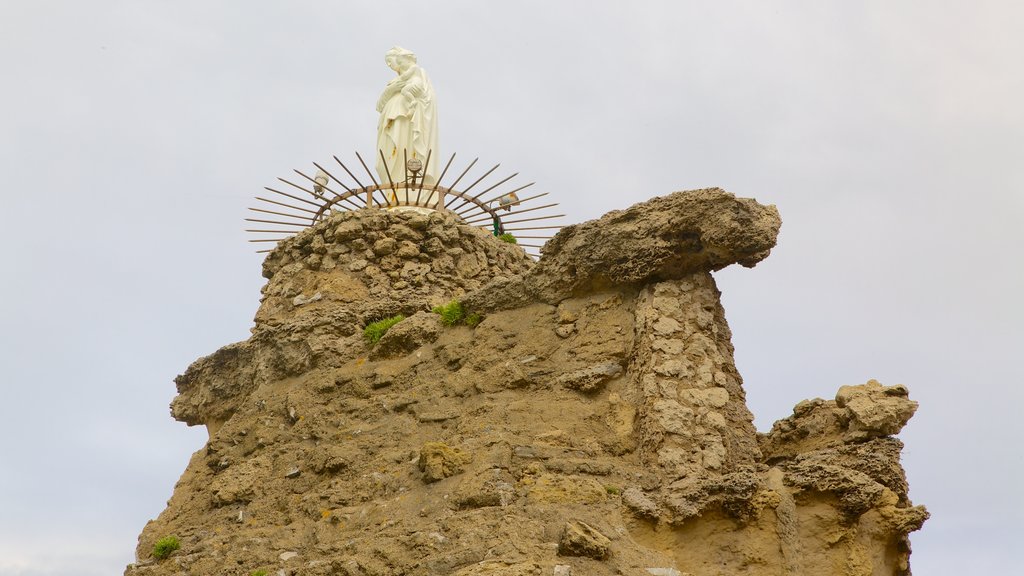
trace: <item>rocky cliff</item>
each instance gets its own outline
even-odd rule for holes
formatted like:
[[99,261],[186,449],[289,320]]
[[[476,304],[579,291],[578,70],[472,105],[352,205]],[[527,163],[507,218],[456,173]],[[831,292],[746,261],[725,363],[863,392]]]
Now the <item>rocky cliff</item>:
[[[171,405],[175,419],[209,429],[209,443],[192,457],[164,512],[144,528],[129,575],[196,574],[369,575],[797,575],[909,575],[909,533],[921,527],[928,513],[909,502],[896,434],[917,409],[904,387],[870,383],[840,388],[834,399],[803,401],[767,434],[756,433],[733,358],[730,333],[711,272],[734,263],[752,267],[769,254],[781,223],[775,208],[712,189],[672,194],[563,230],[545,246],[536,264],[517,247],[439,213],[428,215],[370,210],[341,213],[283,243],[264,261],[266,284],[251,337],[198,360],[176,379],[179,394]],[[454,299],[483,319],[477,325],[444,326],[430,308]],[[361,334],[367,323],[398,314],[406,316],[372,346]],[[161,561],[152,556],[155,541],[170,534],[179,538],[180,548]]]

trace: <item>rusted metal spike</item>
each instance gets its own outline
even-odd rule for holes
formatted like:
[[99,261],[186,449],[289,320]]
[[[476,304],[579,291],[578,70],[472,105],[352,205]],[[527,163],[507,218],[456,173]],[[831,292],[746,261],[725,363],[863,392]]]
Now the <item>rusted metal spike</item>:
[[266,250],[259,250],[255,252],[257,253],[268,253],[273,251],[273,249],[268,249]]
[[481,196],[503,184],[518,175],[518,172],[511,175],[500,181],[496,184],[490,187],[468,200],[466,200],[461,204],[452,209],[453,211],[457,210],[462,207],[469,203],[475,203]]
[[[485,202],[481,202],[480,205],[470,207],[457,214],[459,216],[463,218],[474,218],[482,214],[487,213],[488,212],[479,206],[489,206],[489,204],[502,197],[500,196],[497,198],[493,198]],[[514,206],[520,206],[531,200],[535,200],[543,196],[547,196],[549,193],[546,192],[524,198],[515,202]],[[504,208],[494,208],[495,212]],[[513,194],[511,192],[507,194]]]
[[[321,187],[329,192],[335,196],[335,199],[338,199],[347,201],[351,204],[357,209],[362,208],[357,204],[348,198],[350,197],[338,193],[333,190],[324,184],[321,184]],[[293,170],[293,171],[316,185],[317,183],[315,179],[311,177],[296,169]]]
[[[551,203],[553,204],[544,205],[521,210],[508,212],[500,216],[504,217],[539,210],[552,207],[560,205],[557,203]],[[473,221],[467,221],[467,223],[472,223],[477,221],[475,220]]]
[[278,180],[305,192],[320,200],[324,202],[330,201],[325,197],[310,190],[282,178],[278,178]]
[[266,239],[253,239],[247,241],[251,243],[268,242],[279,242],[288,238],[289,237],[282,237],[284,238]]
[[517,220],[505,221],[501,222],[504,224],[508,224],[528,222],[540,220],[550,219],[564,217],[566,214],[555,214],[557,215],[541,216]]
[[534,230],[557,229],[561,229],[565,226],[542,226],[538,227],[533,227],[511,228],[506,228],[505,231],[519,231]]
[[[463,197],[477,184],[489,175],[501,165],[497,164],[486,172],[469,186],[464,190],[461,191]],[[455,197],[445,205],[446,209],[459,198]]]
[[348,188],[344,182],[335,177],[332,173],[327,171],[324,167],[314,162],[313,161],[313,166],[316,166],[316,169],[327,174],[328,177],[340,184],[341,188],[345,189],[346,193],[353,194],[352,189]]
[[300,228],[304,228],[309,226],[309,224],[303,224],[288,222],[273,221],[267,220],[246,218],[245,221],[264,223],[268,223],[282,225],[295,226]]
[[422,175],[420,178],[419,187],[417,191],[416,206],[419,206],[419,203],[428,168],[429,168],[429,163],[431,159],[432,150],[428,149],[428,153],[422,169]]
[[254,233],[276,233],[293,235],[298,232],[294,230],[274,230],[252,229],[247,229],[244,231]]
[[[312,164],[322,171],[339,184],[350,194],[350,197],[358,197],[358,195],[364,188],[362,184],[336,156],[332,156],[337,162],[356,182],[361,190],[354,190],[348,187],[339,179],[315,162]],[[357,209],[361,209],[364,207],[351,200],[350,201]],[[377,203],[378,207],[381,204]]]
[[440,186],[443,179],[456,156],[456,153],[453,153],[435,184],[435,189]]
[[261,201],[280,206],[289,208],[300,211],[305,212],[312,214],[317,214],[317,212],[303,208],[280,202],[275,201],[260,197],[256,197],[256,199]]
[[348,194],[353,195],[355,194],[355,191],[347,187],[344,182],[335,177],[332,173],[324,169],[324,167],[314,162],[313,161],[313,166],[316,166],[316,169],[327,174],[328,177],[342,185],[341,186]]
[[[480,202],[483,205],[488,205],[504,196],[518,192],[535,184],[535,182],[531,182],[525,185],[508,192],[504,192],[493,198]],[[549,193],[542,193],[542,194],[520,200],[516,203],[520,204],[534,198],[546,195]],[[472,210],[473,206],[458,214],[463,214]]]
[[361,181],[357,178],[355,176],[340,160],[337,156],[332,156],[336,161],[353,179],[357,184],[361,188],[365,188]]
[[257,212],[271,214],[293,218],[310,221],[314,219],[307,216],[297,215],[267,210],[251,207],[247,209]]
[[381,185],[377,181],[373,174],[367,166],[358,151],[355,153],[361,164],[369,176],[374,185],[379,187]]
[[461,180],[469,171],[475,164],[479,160],[476,157],[470,164],[463,172],[455,181],[452,185],[448,187],[450,189],[454,191],[455,188]]
[[[395,196],[396,202],[397,204],[397,191],[393,180],[391,176],[389,168],[387,167],[387,163],[382,150],[379,150],[380,157],[381,157],[390,186],[392,191]],[[388,205],[391,205],[389,198],[388,200]]]
[[[332,156],[336,161],[353,179],[359,186],[361,190],[367,192],[367,207],[369,207],[370,200],[379,207],[382,205],[373,196],[373,191],[368,189],[370,188],[363,185],[361,181],[349,170],[345,164],[340,161],[336,156]],[[370,175],[375,187],[378,185],[372,174],[366,166],[357,152],[356,154],[364,168]]]
[[290,198],[309,204],[318,208],[321,206],[316,203],[303,198],[299,197],[268,187],[263,187],[267,190]]

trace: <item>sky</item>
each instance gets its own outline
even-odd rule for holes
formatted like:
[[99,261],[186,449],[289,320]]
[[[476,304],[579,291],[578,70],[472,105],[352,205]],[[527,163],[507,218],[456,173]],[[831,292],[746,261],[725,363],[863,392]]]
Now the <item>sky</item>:
[[203,446],[207,433],[169,418],[174,378],[194,360],[248,336],[264,279],[243,219],[257,192],[298,167],[375,147],[377,96],[392,74],[382,56],[395,43],[416,52],[438,95],[441,150],[517,171],[562,205],[568,225],[669,192],[713,186],[778,207],[784,223],[773,255],[753,269],[729,268],[717,274],[750,407],[762,432],[804,398],[832,398],[839,386],[869,380],[906,385],[921,408],[900,435],[913,502],[926,505],[933,516],[912,539],[917,574],[1017,573],[1024,515],[1023,349],[1024,267],[1018,252],[1024,241],[1024,4],[1011,1],[825,0],[394,2],[4,1],[0,3],[0,239],[4,247],[0,275],[0,573],[19,576],[118,575],[133,558],[137,535],[164,507],[191,454]]

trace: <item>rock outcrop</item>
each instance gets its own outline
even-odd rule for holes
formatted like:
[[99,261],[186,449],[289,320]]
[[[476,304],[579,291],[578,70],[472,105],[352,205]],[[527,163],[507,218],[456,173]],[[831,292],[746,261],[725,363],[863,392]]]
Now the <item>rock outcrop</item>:
[[[207,425],[211,438],[188,465],[164,512],[144,528],[129,575],[197,574],[408,575],[777,575],[782,574],[909,575],[909,533],[921,527],[928,512],[911,504],[895,436],[917,408],[904,387],[869,383],[842,387],[834,399],[804,401],[765,435],[754,430],[712,271],[733,263],[752,266],[768,255],[781,224],[776,209],[712,189],[676,193],[564,229],[546,245],[536,264],[519,249],[443,214],[425,215],[368,210],[338,214],[279,245],[263,264],[267,281],[251,338],[196,361],[179,379],[171,414],[189,425]],[[443,326],[430,308],[456,298],[483,320],[474,326]],[[374,346],[361,337],[366,323],[398,314],[406,316]],[[150,555],[155,540],[174,534],[182,548],[160,562]]]

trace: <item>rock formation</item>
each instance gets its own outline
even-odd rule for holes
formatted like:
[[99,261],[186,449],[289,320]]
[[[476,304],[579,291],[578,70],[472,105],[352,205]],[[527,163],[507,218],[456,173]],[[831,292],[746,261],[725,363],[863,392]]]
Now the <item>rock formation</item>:
[[[711,271],[736,263],[751,267],[769,254],[781,223],[775,208],[709,189],[672,194],[560,231],[535,264],[519,248],[439,213],[428,215],[370,210],[340,213],[280,244],[264,263],[265,288],[251,337],[200,359],[179,376],[171,414],[188,425],[207,425],[210,441],[194,455],[162,514],[146,526],[126,575],[201,574],[526,576],[531,575],[909,575],[909,532],[919,529],[928,513],[909,502],[896,434],[917,409],[904,387],[871,383],[841,387],[834,400],[803,401],[767,434],[756,433],[733,358],[730,333]],[[430,308],[456,299],[483,319],[476,325],[443,326]],[[406,316],[371,347],[362,337],[365,324],[397,314]],[[153,543],[169,534],[179,537],[182,547],[163,560],[152,558]]]

